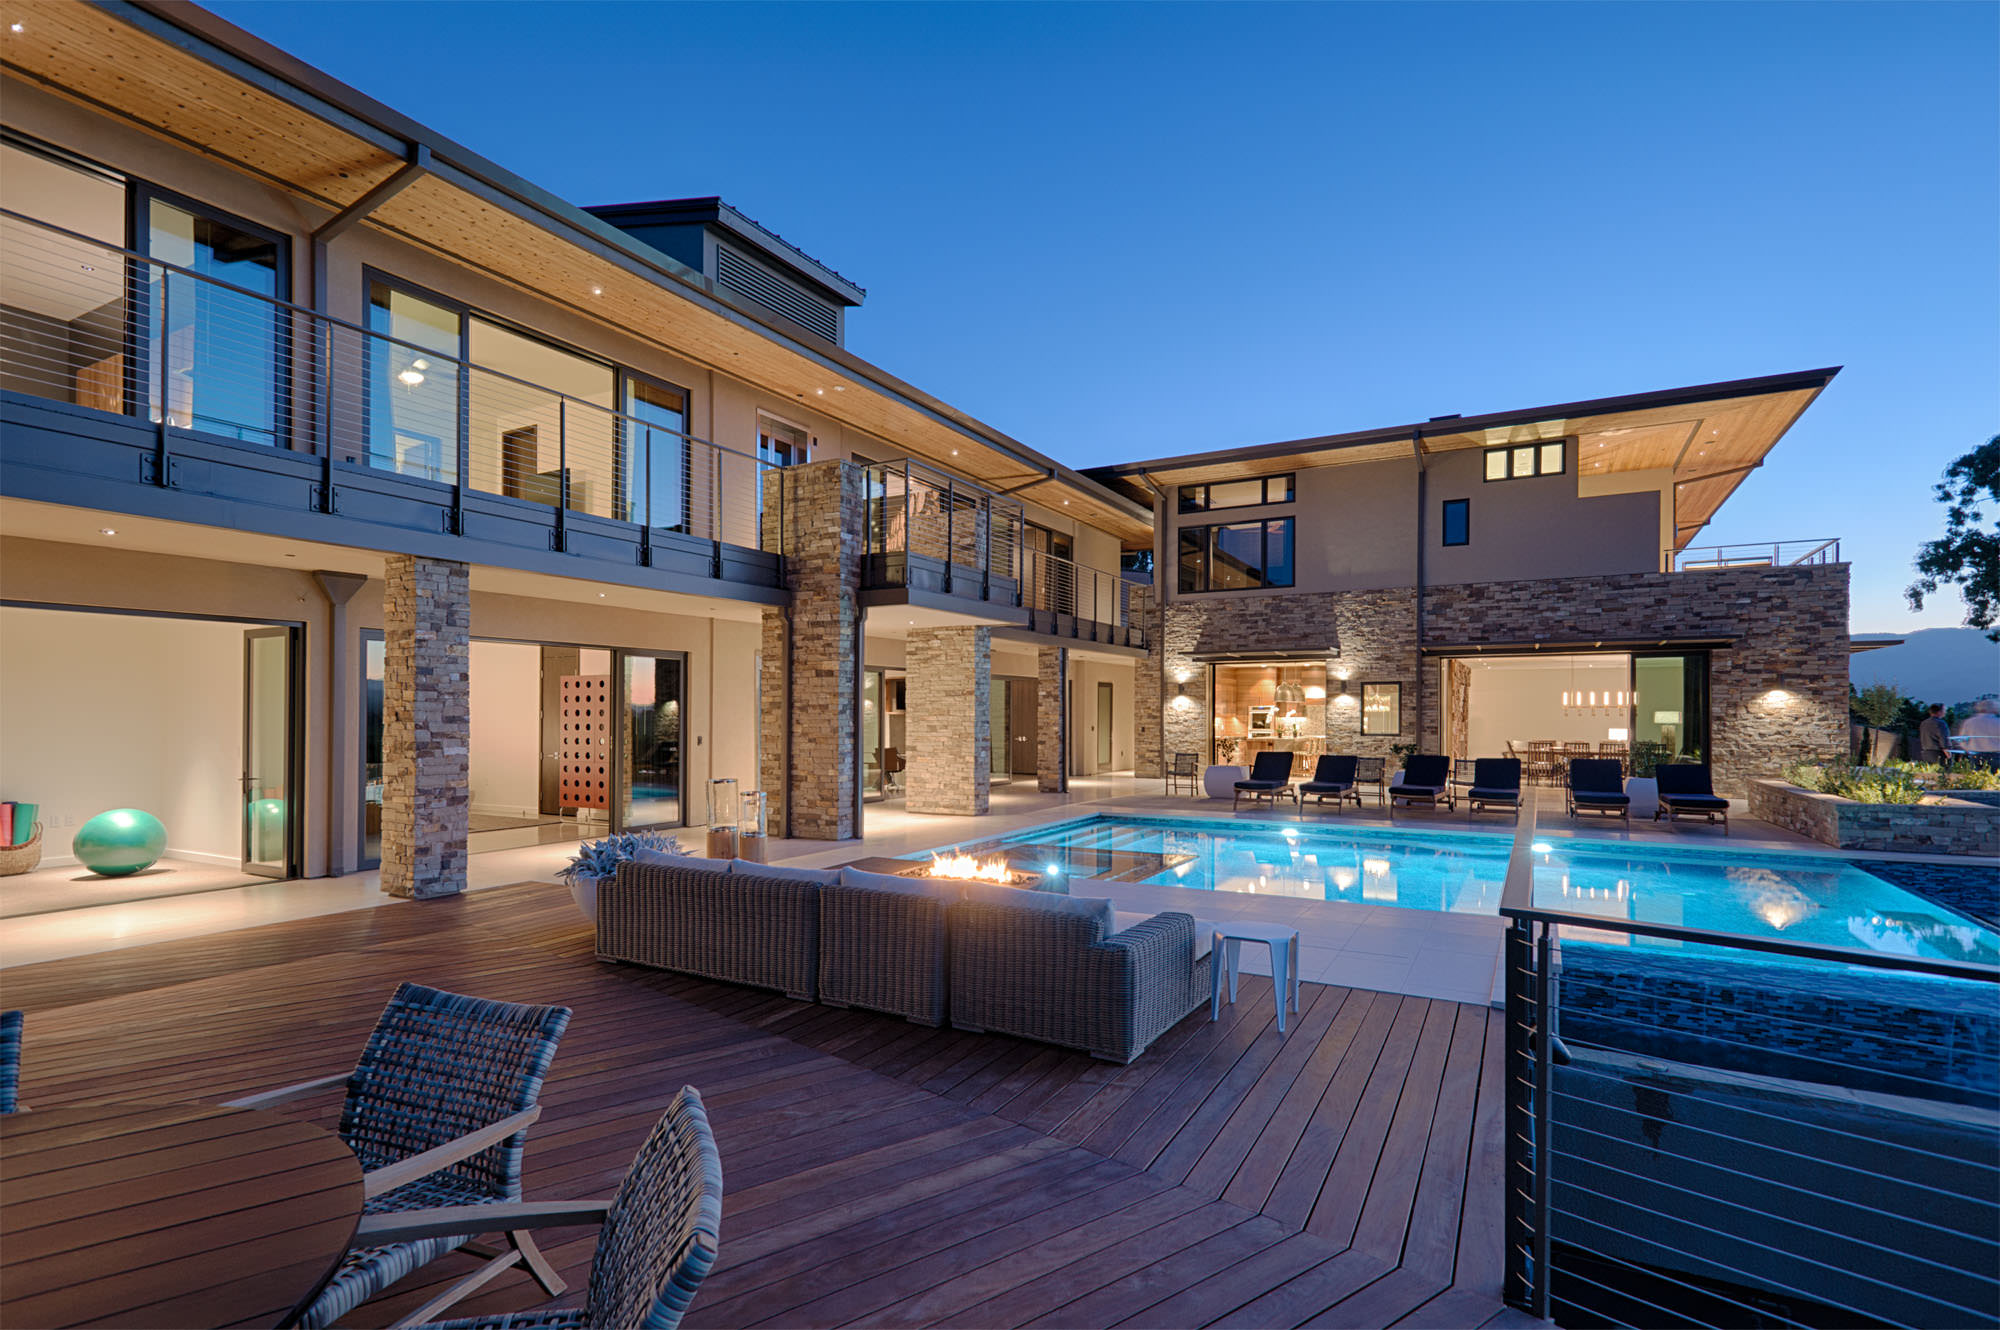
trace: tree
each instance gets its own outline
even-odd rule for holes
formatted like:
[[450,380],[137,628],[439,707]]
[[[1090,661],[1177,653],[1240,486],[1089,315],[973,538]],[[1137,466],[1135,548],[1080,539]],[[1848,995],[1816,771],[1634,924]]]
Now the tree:
[[1986,637],[2000,643],[2000,513],[1990,526],[1984,525],[1983,505],[1990,501],[2000,506],[2000,434],[1952,463],[1934,490],[1939,501],[1947,506],[1944,537],[1924,543],[1914,563],[1919,577],[1905,592],[1912,609],[1921,610],[1926,596],[1936,593],[1942,585],[1957,584],[1966,606],[1966,625],[1987,630]]
[[1902,708],[1905,700],[1898,686],[1891,682],[1875,683],[1857,693],[1850,683],[1850,710],[1870,726],[1877,728],[1887,728],[1895,719]]

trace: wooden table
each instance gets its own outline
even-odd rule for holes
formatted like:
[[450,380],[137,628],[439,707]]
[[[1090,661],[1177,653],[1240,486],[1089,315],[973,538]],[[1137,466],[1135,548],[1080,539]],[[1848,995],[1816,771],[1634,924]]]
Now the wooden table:
[[191,1105],[147,1108],[111,1106],[52,1108],[0,1117],[0,1325],[21,1327],[118,1326],[168,1327],[273,1326],[286,1322],[319,1291],[348,1247],[363,1207],[362,1171],[353,1154],[333,1132],[267,1112]]

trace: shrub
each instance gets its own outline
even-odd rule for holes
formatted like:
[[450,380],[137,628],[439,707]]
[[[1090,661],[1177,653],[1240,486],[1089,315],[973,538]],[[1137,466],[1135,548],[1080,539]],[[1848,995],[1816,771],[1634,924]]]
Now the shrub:
[[660,832],[640,831],[618,834],[582,844],[577,853],[559,875],[565,883],[570,883],[578,876],[609,877],[614,875],[619,864],[633,859],[642,848],[678,855],[687,853],[674,836]]
[[1800,788],[1862,803],[1885,804],[1916,804],[1933,792],[1906,763],[1882,768],[1845,767],[1826,764],[1800,763],[1787,768],[1782,773],[1784,778]]

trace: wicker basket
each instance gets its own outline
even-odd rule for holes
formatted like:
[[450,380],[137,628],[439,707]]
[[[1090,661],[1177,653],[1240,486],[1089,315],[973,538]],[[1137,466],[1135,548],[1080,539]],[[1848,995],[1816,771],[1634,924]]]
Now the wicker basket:
[[42,857],[42,839],[43,825],[38,821],[34,826],[31,839],[25,843],[0,849],[0,876],[18,875],[31,871],[39,865]]

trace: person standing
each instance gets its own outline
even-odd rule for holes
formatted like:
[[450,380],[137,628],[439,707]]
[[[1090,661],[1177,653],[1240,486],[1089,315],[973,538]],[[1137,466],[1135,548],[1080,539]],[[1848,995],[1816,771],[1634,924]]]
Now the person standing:
[[1992,698],[1978,700],[1973,707],[1973,714],[1960,724],[1957,731],[1958,746],[1972,753],[1989,754],[2000,753],[2000,716],[1995,713],[2000,709]]
[[1917,761],[1927,764],[1943,764],[1949,745],[1949,733],[1942,704],[1932,703],[1918,728]]

